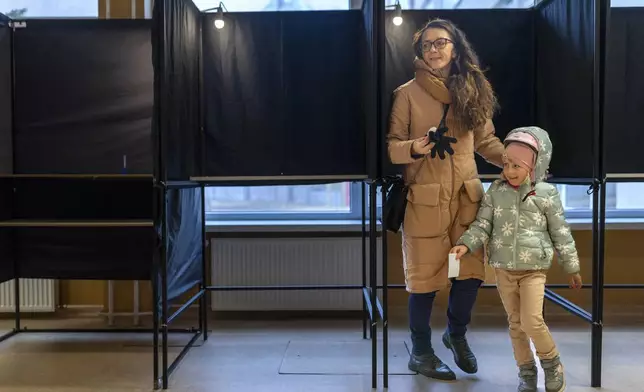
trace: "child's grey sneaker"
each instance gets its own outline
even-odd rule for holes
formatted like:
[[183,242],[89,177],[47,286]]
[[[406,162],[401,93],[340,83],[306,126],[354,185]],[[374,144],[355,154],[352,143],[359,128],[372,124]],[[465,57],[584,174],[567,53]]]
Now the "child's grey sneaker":
[[560,357],[558,356],[550,360],[541,360],[541,364],[544,371],[545,377],[545,382],[546,392],[563,392],[566,386],[565,381],[563,365],[561,364]]
[[538,392],[537,385],[538,375],[538,371],[535,363],[533,363],[520,366],[519,371],[519,381],[518,392]]

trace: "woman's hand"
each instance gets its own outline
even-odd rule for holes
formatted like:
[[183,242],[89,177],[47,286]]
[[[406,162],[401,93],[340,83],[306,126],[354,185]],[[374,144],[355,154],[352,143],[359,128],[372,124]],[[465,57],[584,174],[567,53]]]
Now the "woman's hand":
[[572,274],[570,277],[570,287],[578,290],[582,288],[582,279],[579,273],[575,273],[577,274]]
[[457,245],[451,249],[450,253],[456,254],[456,259],[460,259],[463,256],[467,254],[469,250],[468,249],[465,245]]
[[429,136],[425,136],[414,140],[412,147],[412,153],[415,154],[421,155],[425,155],[429,154],[435,143],[430,143]]

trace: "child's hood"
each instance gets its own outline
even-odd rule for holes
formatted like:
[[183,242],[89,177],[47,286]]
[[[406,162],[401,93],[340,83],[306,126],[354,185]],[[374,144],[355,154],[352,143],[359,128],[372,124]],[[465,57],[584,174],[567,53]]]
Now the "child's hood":
[[539,143],[539,150],[537,154],[537,161],[535,167],[535,182],[538,183],[546,180],[548,176],[548,171],[552,156],[552,144],[548,134],[544,129],[534,126],[527,127],[523,127],[514,129],[507,135],[509,136],[516,132],[523,132],[528,133],[534,137]]

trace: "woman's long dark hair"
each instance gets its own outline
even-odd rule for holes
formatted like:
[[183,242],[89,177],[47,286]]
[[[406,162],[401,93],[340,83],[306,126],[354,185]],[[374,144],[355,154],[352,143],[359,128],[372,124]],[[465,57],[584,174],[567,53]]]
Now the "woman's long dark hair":
[[423,59],[422,42],[423,33],[430,28],[436,28],[446,30],[453,41],[456,57],[453,59],[449,77],[446,81],[452,100],[452,104],[456,119],[461,122],[465,129],[473,130],[485,125],[486,121],[492,118],[498,107],[498,102],[492,87],[480,67],[480,63],[477,55],[467,39],[463,31],[450,21],[442,19],[435,19],[430,21],[414,35],[413,43],[415,54],[419,59]]

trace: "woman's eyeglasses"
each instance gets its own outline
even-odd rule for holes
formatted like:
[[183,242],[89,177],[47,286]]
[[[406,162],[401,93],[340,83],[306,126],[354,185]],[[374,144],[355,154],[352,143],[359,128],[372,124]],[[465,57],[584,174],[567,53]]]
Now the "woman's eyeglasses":
[[454,42],[447,38],[440,38],[433,41],[423,41],[422,44],[422,48],[423,52],[426,52],[431,51],[432,46],[433,46],[438,50],[444,49],[447,45],[449,43],[450,43]]

